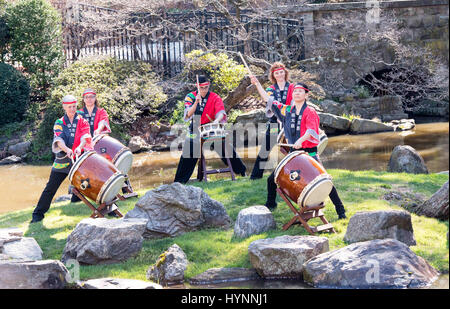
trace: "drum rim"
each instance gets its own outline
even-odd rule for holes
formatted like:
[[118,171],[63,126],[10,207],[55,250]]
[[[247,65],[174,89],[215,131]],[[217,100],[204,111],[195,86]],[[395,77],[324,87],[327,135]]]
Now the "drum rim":
[[73,165],[68,174],[70,182],[72,182],[72,179],[75,172],[79,167],[89,156],[96,153],[94,150],[93,150],[86,152],[81,156],[79,158]]
[[323,140],[321,139],[317,147],[317,152],[319,155],[322,154],[326,147],[328,143],[328,139],[325,135],[325,138]]
[[95,136],[94,136],[92,140],[93,143],[95,144],[99,140],[104,137],[109,135],[105,134],[99,134]]
[[115,164],[117,160],[123,153],[128,151],[128,152],[132,153],[130,149],[129,148],[125,146],[126,147],[124,147],[116,153],[116,154],[112,160],[113,163]]
[[279,133],[277,138],[277,142],[280,143],[281,140],[282,139],[280,138],[284,136],[285,138],[284,129],[285,128],[282,128]]
[[290,153],[283,158],[278,165],[275,170],[275,182],[278,186],[278,177],[281,170],[292,158],[294,156],[296,156],[302,154],[307,154],[305,153],[307,152],[299,150],[301,151],[295,151]]
[[125,175],[120,172],[115,172],[103,185],[100,190],[97,196],[96,203],[99,204],[103,203],[104,202],[103,199],[107,192],[109,192],[106,190],[110,187],[121,178],[121,177],[126,178]]
[[[128,147],[124,147],[120,152],[121,153],[116,154],[115,158],[113,162],[116,167],[118,168],[118,164],[121,158],[124,158],[126,153],[130,153],[132,158],[132,153],[130,149]],[[123,173],[126,174],[128,173]]]
[[333,187],[333,185],[331,179],[332,179],[330,175],[328,174],[322,174],[318,176],[317,176],[313,181],[308,184],[304,188],[300,194],[297,200],[297,204],[301,207],[305,207],[307,206],[302,204],[309,196],[312,192],[312,189],[318,185],[320,183],[326,181],[330,182]]

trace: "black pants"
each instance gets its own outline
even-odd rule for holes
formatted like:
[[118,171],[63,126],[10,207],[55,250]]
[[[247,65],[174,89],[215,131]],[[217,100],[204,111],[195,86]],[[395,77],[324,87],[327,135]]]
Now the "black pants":
[[[267,182],[267,192],[268,190],[267,197],[266,205],[270,208],[275,208],[276,206],[276,192],[277,186],[275,182],[275,172],[271,172],[273,173],[268,177]],[[341,216],[345,214],[345,209],[341,199],[340,198],[336,189],[334,185],[329,195],[330,198],[335,207],[336,213]],[[317,156],[313,156],[313,158],[317,160],[320,164],[320,161]]]
[[271,133],[271,129],[279,128],[276,118],[275,119],[271,119],[267,126],[266,134],[257,157],[251,174],[250,179],[259,179],[263,177],[264,170],[261,165],[266,163],[269,158],[269,154],[272,149],[276,144],[278,136],[278,129],[275,133]]
[[[189,138],[185,142],[183,148],[183,153],[179,161],[175,177],[174,182],[187,183],[193,173],[198,160],[200,157],[200,141]],[[228,145],[232,151],[232,155],[229,159],[233,169],[234,173],[239,174],[245,176],[246,167],[235,151],[234,147]],[[216,151],[221,158],[222,162],[227,166],[225,146],[218,149],[214,146],[214,151]],[[216,142],[211,145],[216,145]]]
[[[39,221],[43,219],[45,213],[49,210],[51,202],[61,184],[66,178],[69,174],[58,172],[52,170],[48,181],[45,188],[41,194],[39,201],[33,212],[32,217],[34,221]],[[72,202],[80,201],[76,195],[72,195]]]

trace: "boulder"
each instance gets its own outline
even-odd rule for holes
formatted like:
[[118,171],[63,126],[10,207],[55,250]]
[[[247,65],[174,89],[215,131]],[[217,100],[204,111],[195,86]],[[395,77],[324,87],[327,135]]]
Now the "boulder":
[[176,244],[169,247],[167,251],[160,255],[160,256],[154,265],[150,266],[147,272],[147,279],[156,282],[160,284],[165,285],[179,284],[184,282],[184,273],[187,267],[188,263],[187,257],[181,248]]
[[364,119],[354,118],[351,123],[350,130],[351,133],[358,134],[375,133],[379,132],[394,131],[394,127],[391,125],[372,120]]
[[432,197],[412,210],[416,214],[439,219],[442,220],[449,220],[449,181],[447,181],[439,190],[432,195]]
[[98,279],[93,279],[78,283],[78,287],[82,289],[162,289],[162,286],[158,284],[152,282],[148,282],[140,280],[129,279],[111,278],[100,278]]
[[256,146],[256,140],[259,144],[264,140],[267,127],[266,122],[267,124],[268,119],[265,114],[265,109],[258,109],[242,114],[236,117],[236,119],[233,128],[236,133],[236,145],[242,145],[246,142]]
[[394,239],[382,239],[355,243],[340,249],[318,255],[306,262],[304,266],[303,277],[305,281],[315,287],[326,288],[416,288],[425,287],[429,285],[438,278],[439,273],[423,259],[410,250],[408,246]]
[[326,113],[334,115],[341,115],[345,113],[347,113],[346,109],[344,105],[329,99],[326,99],[320,102],[320,106]]
[[276,229],[276,223],[270,210],[265,206],[253,206],[248,208],[241,210],[238,215],[234,228],[234,236],[236,237],[245,238],[256,234],[260,234],[271,229]]
[[143,238],[143,234],[145,230],[146,221],[141,219],[117,219],[117,220],[102,218],[93,219],[87,218],[78,223],[73,232],[68,236],[62,257],[63,263],[69,259],[75,259],[81,264],[108,264],[121,262],[137,255],[142,248]]
[[67,201],[71,200],[72,194],[65,194],[67,195],[62,195],[54,199],[53,203],[57,203],[65,201]]
[[125,218],[143,218],[148,220],[144,237],[151,238],[174,237],[188,232],[210,227],[229,228],[231,220],[224,207],[221,203],[211,199],[202,189],[177,183],[173,183],[168,185],[163,185],[153,190],[147,191],[145,195],[139,199],[134,208],[125,215]]
[[145,151],[150,149],[150,147],[142,137],[138,136],[133,136],[130,140],[128,146],[128,147],[132,153],[136,153],[141,151]]
[[407,211],[387,210],[382,211],[372,211],[358,212],[350,218],[345,236],[344,237],[344,241],[351,243],[377,239],[391,238],[402,242],[409,246],[415,246],[416,242],[414,237],[413,228],[411,220],[411,216]]
[[246,113],[240,114],[240,115],[236,117],[235,123],[240,123],[244,125],[250,123],[257,125],[255,124],[261,123],[265,124],[268,120],[268,119],[265,113],[265,109],[257,109]]
[[29,260],[42,260],[43,252],[38,244],[34,238],[28,237],[16,237],[2,238],[0,235],[0,253],[4,256],[0,259],[6,259]]
[[250,261],[253,266],[261,277],[268,278],[298,278],[302,276],[303,268],[304,263],[313,257],[329,250],[328,238],[324,237],[310,236],[290,236],[286,235],[270,239],[262,239],[254,241],[249,245],[248,249]]
[[256,270],[247,268],[212,268],[194,277],[189,280],[190,284],[197,285],[217,284],[221,283],[255,280],[261,279]]
[[0,260],[0,289],[61,289],[65,287],[67,283],[67,277],[69,273],[67,269],[60,261],[52,260],[30,261],[21,261],[17,260],[3,261]]
[[0,165],[4,165],[20,163],[23,160],[19,157],[14,155],[10,156],[9,156],[1,160],[0,161]]
[[318,112],[318,114],[320,118],[320,124],[326,132],[331,134],[336,132],[343,133],[347,132],[350,130],[351,122],[349,119],[327,113],[322,113]]
[[15,156],[20,157],[22,156],[29,151],[31,145],[31,141],[26,141],[14,145],[10,145],[8,148],[8,153]]
[[406,145],[399,145],[394,148],[391,154],[388,166],[388,172],[410,173],[417,174],[422,174],[420,173],[428,174],[428,170],[423,159],[417,151],[413,147]]

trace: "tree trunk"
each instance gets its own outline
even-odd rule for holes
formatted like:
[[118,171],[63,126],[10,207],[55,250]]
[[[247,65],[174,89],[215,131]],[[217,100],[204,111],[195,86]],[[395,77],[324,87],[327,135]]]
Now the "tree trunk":
[[415,210],[415,214],[422,215],[429,217],[437,218],[443,220],[449,220],[449,181],[447,181],[430,199],[426,201]]

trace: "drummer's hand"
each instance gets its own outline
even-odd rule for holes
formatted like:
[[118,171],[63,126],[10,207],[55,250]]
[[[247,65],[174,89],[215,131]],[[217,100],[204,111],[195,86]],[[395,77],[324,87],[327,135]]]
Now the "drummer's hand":
[[201,96],[199,92],[196,97],[196,99],[194,104],[197,104],[201,102]]
[[80,147],[77,147],[75,150],[75,154],[76,156],[80,156],[82,151]]
[[74,154],[73,153],[72,149],[71,149],[67,147],[68,148],[64,151],[66,152],[68,158],[72,158]]
[[300,139],[298,139],[293,146],[294,149],[298,149],[302,148],[302,142],[304,142]]
[[100,134],[100,130],[98,129],[96,130],[94,130],[93,136],[96,136]]
[[259,83],[258,79],[253,75],[250,75],[250,80],[253,85],[255,85]]

